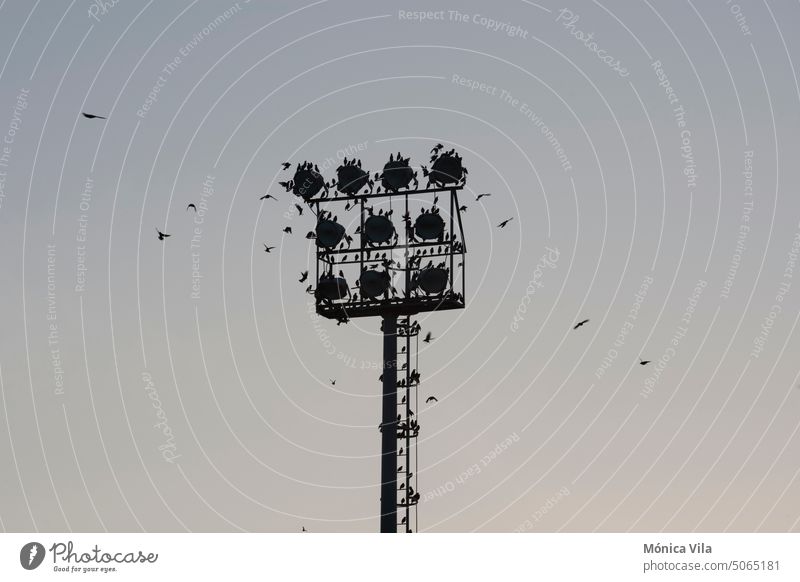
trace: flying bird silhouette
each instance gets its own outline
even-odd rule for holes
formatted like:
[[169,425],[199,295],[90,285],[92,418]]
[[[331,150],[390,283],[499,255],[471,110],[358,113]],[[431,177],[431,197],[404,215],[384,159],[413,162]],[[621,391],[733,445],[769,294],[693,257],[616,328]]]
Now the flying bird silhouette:
[[505,220],[498,225],[499,228],[505,228],[506,225],[512,220],[513,220],[513,217],[509,218],[510,219]]
[[425,400],[426,404],[432,402],[438,402],[438,399],[434,396],[430,396]]
[[301,278],[300,276],[299,282],[302,283],[306,281],[308,277],[309,272],[307,271],[302,271],[301,274]]
[[87,113],[83,112],[82,114],[85,118],[90,119],[102,119],[104,120],[108,118],[101,116]]
[[431,332],[428,332],[425,337],[423,341],[425,343],[430,343],[433,338]]
[[589,319],[585,319],[585,320],[578,322],[573,328],[574,330],[584,325],[590,321]]
[[259,198],[259,200],[272,199],[277,200],[277,198],[270,194],[265,194],[265,195]]
[[267,246],[267,244],[263,243],[265,248],[265,252],[268,253],[269,253],[276,247],[272,246]]
[[652,361],[648,360],[641,360],[641,357],[639,364],[643,366],[648,364]]
[[335,386],[336,382],[336,380],[334,379],[329,379],[331,384],[331,385]]
[[291,163],[287,162],[284,162],[282,165],[283,170],[287,170],[290,166],[291,168]]
[[187,205],[186,210],[187,212],[190,208],[193,209],[196,213],[197,211],[197,209],[195,204],[191,203]]
[[475,200],[479,202],[481,198],[491,196],[491,193],[484,193],[478,195]]
[[171,236],[170,234],[166,234],[162,232],[156,228],[157,229],[155,229],[158,235],[158,240],[161,241],[166,240],[164,239]]
[[291,234],[292,232],[292,228],[288,226],[284,228],[283,231],[285,233]]
[[297,204],[295,204],[295,206],[298,211],[299,215],[302,215],[303,213],[303,208],[301,205]]

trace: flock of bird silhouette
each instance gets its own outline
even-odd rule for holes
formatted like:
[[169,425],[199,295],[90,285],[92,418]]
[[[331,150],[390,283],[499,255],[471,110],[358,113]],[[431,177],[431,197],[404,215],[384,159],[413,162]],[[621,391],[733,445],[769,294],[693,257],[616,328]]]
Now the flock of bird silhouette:
[[[103,116],[82,112],[83,117],[87,119],[96,119],[105,120],[108,118]],[[163,232],[156,227],[157,236],[159,241],[163,241],[172,235]],[[573,330],[577,330],[591,321],[587,318],[580,321],[574,325]],[[513,220],[513,216],[504,220],[497,225],[497,228],[503,229]],[[306,282],[309,274],[308,271],[302,271],[298,281],[302,283]],[[438,403],[438,399],[431,395],[425,400],[425,404]],[[259,198],[260,201],[271,199],[277,201],[276,197],[268,193]],[[478,203],[482,198],[491,196],[491,193],[481,193],[474,199]],[[434,339],[429,331],[423,340],[424,343],[429,343]],[[194,203],[189,203],[186,208],[186,211],[193,210],[196,214],[197,208]],[[276,246],[270,246],[264,243],[264,252],[270,253]],[[639,364],[642,366],[648,365],[652,361],[639,358]],[[284,171],[289,169],[292,164],[284,161],[281,165]],[[284,234],[292,234],[292,229],[289,225],[283,228]],[[297,210],[299,215],[303,215],[303,207],[298,204],[294,204]],[[462,212],[466,212],[467,206],[463,205],[458,208]],[[312,286],[310,284],[305,291],[311,293]],[[330,379],[331,386],[335,386],[336,380]],[[303,526],[301,531],[305,533],[310,532]],[[435,147],[441,149],[441,143]],[[312,238],[307,235],[306,238]],[[415,495],[419,496],[418,492]],[[402,455],[402,448],[400,452]]]

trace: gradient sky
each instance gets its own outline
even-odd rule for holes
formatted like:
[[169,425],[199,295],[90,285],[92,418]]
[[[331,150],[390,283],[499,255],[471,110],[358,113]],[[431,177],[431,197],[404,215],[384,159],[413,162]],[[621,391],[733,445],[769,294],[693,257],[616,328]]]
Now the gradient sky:
[[[418,317],[436,339],[420,349],[421,393],[440,400],[419,412],[420,531],[800,531],[800,333],[800,201],[800,91],[797,78],[799,4],[786,2],[611,1],[458,3],[149,1],[47,3],[7,0],[0,4],[0,227],[3,251],[0,351],[0,527],[7,531],[299,531],[377,531],[378,522],[380,321],[366,318],[341,327],[318,318],[297,277],[312,264],[312,248],[302,236],[314,222],[293,212],[294,199],[279,187],[282,161],[314,160],[331,179],[341,157],[357,155],[373,171],[398,149],[419,165],[438,141],[461,152],[469,171],[464,222],[468,247],[466,309]],[[184,207],[205,201],[200,225]],[[109,117],[108,121],[82,119],[81,110]],[[159,243],[154,227],[173,236]],[[192,297],[193,272],[203,275]],[[266,256],[262,242],[278,247]]]

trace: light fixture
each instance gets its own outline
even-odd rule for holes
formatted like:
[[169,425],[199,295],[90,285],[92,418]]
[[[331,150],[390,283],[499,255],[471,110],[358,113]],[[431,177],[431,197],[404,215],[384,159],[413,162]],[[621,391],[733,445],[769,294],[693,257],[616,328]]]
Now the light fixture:
[[324,180],[320,173],[316,170],[316,166],[310,162],[306,162],[299,166],[292,181],[292,192],[297,196],[301,197],[306,200],[310,199],[318,193],[325,185]]
[[462,165],[462,158],[452,150],[438,155],[433,162],[429,176],[430,181],[440,186],[444,186],[447,184],[456,184],[462,180],[466,172]]
[[[419,313],[464,309],[465,272],[464,267],[466,250],[459,197],[466,184],[467,172],[459,155],[438,143],[433,149],[429,166],[418,166],[429,183],[421,190],[416,170],[401,153],[392,153],[380,172],[370,173],[358,159],[343,159],[333,180],[325,183],[317,166],[308,162],[298,165],[294,180],[280,183],[285,189],[305,198],[317,227],[306,236],[316,239],[316,313],[341,325],[355,318],[380,317],[383,353],[381,403],[380,532],[396,532],[401,525],[409,533],[420,494],[410,492],[416,470],[416,453],[412,444],[419,434],[418,420],[410,407],[420,381],[417,355],[412,353],[421,327],[412,319]],[[340,215],[353,211],[358,215],[342,222],[359,226],[353,233],[342,225],[331,210],[341,204]],[[440,199],[449,212],[441,212],[437,205]],[[405,390],[403,401],[399,401],[400,390]],[[403,447],[398,450],[398,441],[403,439]],[[400,522],[398,511],[406,513]],[[398,351],[400,339],[405,349]]]
[[349,288],[346,279],[340,276],[334,276],[331,274],[327,274],[320,277],[319,282],[315,291],[315,295],[318,299],[331,301],[342,300],[346,299],[349,294]]
[[345,228],[339,223],[331,219],[323,219],[318,222],[316,227],[317,245],[330,249],[335,248],[343,239],[345,232]]
[[414,229],[416,237],[423,240],[428,240],[441,239],[444,233],[445,225],[444,221],[438,213],[432,211],[430,212],[424,212],[418,216],[415,222]]
[[384,215],[372,215],[367,218],[364,224],[364,231],[365,235],[369,241],[374,244],[379,244],[387,242],[394,236],[395,230],[391,220]]
[[359,287],[363,297],[376,298],[384,294],[388,291],[390,284],[390,277],[388,272],[369,269],[363,271],[359,279]]
[[425,293],[430,295],[442,293],[447,286],[449,273],[448,269],[440,267],[426,267],[418,273],[417,281],[419,286]]
[[399,151],[395,160],[391,154],[389,160],[385,165],[381,177],[381,184],[387,192],[395,192],[402,188],[406,188],[415,177],[414,172],[409,165],[410,158],[402,158]]
[[342,193],[348,195],[354,195],[358,193],[360,189],[367,185],[369,178],[369,174],[360,167],[361,161],[353,159],[348,161],[345,157],[344,163],[337,168],[337,190]]

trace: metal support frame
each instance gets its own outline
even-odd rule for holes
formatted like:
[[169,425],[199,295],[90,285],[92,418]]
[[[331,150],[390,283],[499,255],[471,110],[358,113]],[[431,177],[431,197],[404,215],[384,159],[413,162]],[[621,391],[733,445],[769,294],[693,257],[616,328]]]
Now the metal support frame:
[[[380,316],[382,320],[383,352],[381,446],[380,533],[396,533],[401,526],[405,532],[412,532],[412,506],[414,513],[414,528],[418,527],[416,516],[419,494],[416,490],[417,457],[415,444],[419,429],[411,404],[413,397],[414,409],[419,410],[418,391],[419,385],[418,362],[414,362],[412,375],[412,338],[418,348],[419,326],[411,317],[421,312],[464,308],[465,271],[463,258],[466,248],[457,195],[463,185],[442,187],[330,197],[326,194],[307,201],[320,216],[322,204],[350,202],[359,212],[359,248],[324,249],[317,246],[316,277],[318,286],[322,272],[333,271],[335,265],[357,265],[360,273],[379,260],[366,257],[367,251],[376,255],[385,251],[394,260],[395,252],[402,253],[402,266],[391,266],[392,271],[401,272],[406,294],[402,297],[368,299],[362,295],[358,302],[343,301],[329,302],[317,300],[316,311],[320,316],[340,320],[355,317]],[[365,229],[367,204],[373,199],[404,197],[405,216],[409,215],[409,198],[418,194],[449,193],[449,238],[445,241],[419,241],[413,238],[413,231],[406,230],[401,244],[368,245]],[[419,269],[420,261],[411,262],[412,252],[427,258],[442,257],[450,267],[447,293],[428,296],[410,293],[412,272]],[[398,335],[403,339],[405,359],[403,386],[398,386]],[[455,256],[462,257],[461,294],[456,293]],[[353,260],[335,261],[339,255],[357,253]],[[398,404],[398,391],[402,387],[406,399]],[[398,439],[404,447],[403,455],[398,455]],[[404,515],[398,523],[398,506]]]

